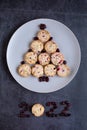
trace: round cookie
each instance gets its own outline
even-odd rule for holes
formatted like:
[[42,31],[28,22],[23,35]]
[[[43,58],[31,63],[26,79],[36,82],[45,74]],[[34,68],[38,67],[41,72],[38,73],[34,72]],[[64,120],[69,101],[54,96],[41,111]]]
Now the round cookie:
[[40,30],[37,35],[37,37],[38,37],[40,41],[45,42],[47,42],[48,41],[50,37],[50,33],[46,30]]
[[30,46],[33,52],[38,53],[42,51],[43,49],[43,43],[39,40],[34,40],[31,44]]
[[19,75],[24,77],[28,77],[31,73],[31,69],[29,65],[30,64],[25,64],[27,63],[20,65],[19,66],[17,70]]
[[70,73],[70,69],[67,65],[61,64],[63,65],[59,65],[57,69],[57,75],[61,77],[67,77]]
[[55,65],[62,64],[64,60],[64,58],[63,54],[59,52],[56,52],[52,54],[51,57],[51,62]]
[[45,44],[45,48],[46,52],[51,53],[52,53],[56,52],[57,48],[56,42],[55,44],[53,41],[49,41]]
[[41,53],[38,57],[39,63],[44,66],[45,65],[49,64],[50,60],[50,57],[48,53]]
[[56,69],[55,65],[51,64],[49,64],[44,67],[44,71],[46,76],[55,76],[56,74]]
[[27,52],[24,56],[24,61],[29,64],[35,64],[37,61],[37,54],[34,52]]
[[39,64],[35,64],[32,68],[32,75],[36,77],[40,77],[43,76],[43,66]]
[[43,115],[44,114],[44,110],[45,110],[43,105],[39,104],[36,104],[32,106],[32,114],[34,114],[34,116],[38,117]]

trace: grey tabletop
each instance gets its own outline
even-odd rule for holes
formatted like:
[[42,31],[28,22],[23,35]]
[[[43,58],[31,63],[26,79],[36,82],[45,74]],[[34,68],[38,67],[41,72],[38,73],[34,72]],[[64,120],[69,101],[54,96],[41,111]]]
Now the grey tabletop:
[[[20,1],[18,0],[13,1],[7,0],[6,1],[2,0],[0,2],[0,130],[87,130],[87,85],[86,87],[87,81],[86,75],[87,63],[87,55],[86,50],[87,52],[87,0],[43,0],[24,0]],[[17,28],[26,22],[37,18],[49,18],[57,20],[63,23],[67,26],[73,31],[77,38],[78,38],[81,49],[82,56],[81,63],[79,70],[76,76],[75,77],[67,86],[60,90],[52,93],[44,94],[35,93],[28,90],[22,87],[14,80],[9,71],[7,66],[6,59],[6,51],[9,39]],[[37,118],[33,116],[29,111],[24,110],[31,116],[22,118],[18,117],[18,115],[21,109],[24,109],[18,106],[21,102],[25,102],[29,105],[31,106],[33,104],[37,102],[42,104],[45,105],[47,112],[50,107],[46,106],[46,102],[57,102],[58,107],[55,111],[55,113],[58,113],[65,107],[59,103],[62,101],[64,101],[67,100],[71,105],[70,109],[67,112],[71,114],[71,116],[65,117],[61,116],[55,117],[47,117],[45,113],[42,117]]]

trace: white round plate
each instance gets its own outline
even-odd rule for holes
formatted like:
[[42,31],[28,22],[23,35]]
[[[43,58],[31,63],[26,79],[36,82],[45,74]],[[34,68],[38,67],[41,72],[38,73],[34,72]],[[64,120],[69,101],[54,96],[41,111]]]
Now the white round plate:
[[[60,89],[64,87],[73,79],[77,72],[80,64],[81,57],[81,53],[79,44],[77,39],[71,30],[63,24],[57,21],[50,19],[35,19],[37,20],[33,20],[26,23],[19,28],[17,30],[13,35],[10,40],[8,45],[7,52],[6,54],[8,67],[12,75],[17,82],[22,86],[32,91],[42,93],[46,93],[55,91]],[[39,24],[40,24],[42,23],[46,24],[48,30],[53,38],[53,40],[57,43],[60,50],[64,55],[68,65],[70,67],[71,71],[70,75],[68,77],[64,78],[58,77],[59,76],[51,77],[49,78],[49,82],[39,82],[38,79],[32,76],[28,77],[29,78],[24,78],[18,75],[17,71],[17,67],[19,66],[21,61],[23,61],[23,55],[28,51],[29,47],[29,45],[33,39],[36,35],[37,31],[39,31]]]

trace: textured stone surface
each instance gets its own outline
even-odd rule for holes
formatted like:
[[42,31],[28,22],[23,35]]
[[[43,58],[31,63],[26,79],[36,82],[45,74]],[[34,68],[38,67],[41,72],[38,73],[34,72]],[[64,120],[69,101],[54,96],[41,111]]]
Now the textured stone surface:
[[[86,75],[87,63],[87,0],[54,0],[43,0],[45,1],[37,0],[26,0],[22,1],[14,0],[16,1],[8,0],[1,0],[0,3],[0,130],[54,130],[86,130],[87,128],[87,85],[86,87],[87,81]],[[6,62],[6,50],[8,43],[9,40],[12,35],[17,28],[24,23],[30,20],[38,18],[51,18],[59,21],[65,24],[66,25],[74,32],[78,39],[81,47],[82,57],[80,68],[76,76],[71,83],[70,83],[64,88],[60,90],[53,93],[45,94],[40,94],[29,91],[20,86],[12,77],[8,69]],[[55,101],[59,102],[63,100],[69,100],[72,105],[71,110],[70,108],[71,114],[71,116],[66,118],[63,117],[51,118],[46,117],[45,115],[39,118],[35,118],[32,114],[30,118],[25,118],[21,119],[17,117],[17,115],[19,111],[18,105],[21,101],[25,101],[29,103],[31,105],[37,102],[38,102],[44,105],[48,101]]]

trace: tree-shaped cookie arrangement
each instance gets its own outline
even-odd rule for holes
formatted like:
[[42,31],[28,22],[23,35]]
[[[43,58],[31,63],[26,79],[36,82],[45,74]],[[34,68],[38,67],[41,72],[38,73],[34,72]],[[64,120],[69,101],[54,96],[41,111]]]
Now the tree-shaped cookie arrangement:
[[21,65],[18,66],[17,70],[19,75],[23,77],[27,77],[31,75],[32,74],[33,76],[38,78],[40,82],[43,81],[49,82],[47,81],[49,81],[49,77],[52,77],[56,75],[61,77],[65,77],[69,75],[70,71],[70,69],[67,65],[67,63],[65,59],[63,54],[60,51],[57,45],[53,40],[53,39],[50,34],[46,29],[46,25],[44,24],[40,24],[39,26],[40,30],[37,33],[36,37],[33,38],[33,40],[30,45],[30,49],[25,53],[23,57],[23,62],[22,60]]

